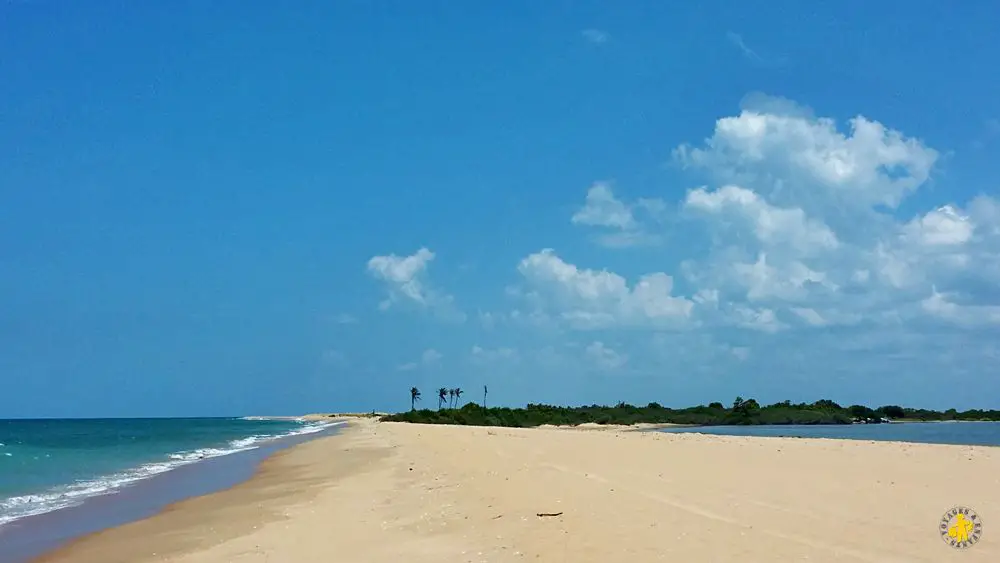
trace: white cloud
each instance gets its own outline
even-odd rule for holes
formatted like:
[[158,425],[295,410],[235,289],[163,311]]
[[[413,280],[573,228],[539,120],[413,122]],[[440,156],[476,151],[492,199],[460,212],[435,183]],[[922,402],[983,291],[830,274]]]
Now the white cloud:
[[[587,248],[571,258],[547,248],[524,257],[517,266],[521,281],[506,290],[516,308],[492,315],[490,321],[546,328],[534,333],[546,345],[537,356],[526,346],[524,359],[563,370],[628,368],[630,374],[663,374],[665,367],[708,377],[720,389],[736,378],[758,384],[777,372],[806,386],[832,378],[865,380],[864,392],[903,387],[917,380],[913,374],[937,371],[983,376],[1000,353],[1000,202],[988,195],[956,200],[946,184],[928,189],[939,153],[917,139],[863,117],[856,117],[846,132],[837,131],[837,122],[783,99],[755,97],[736,116],[720,118],[705,143],[678,147],[675,157],[699,176],[677,201],[627,199],[603,182],[592,185],[582,206],[571,217],[572,223],[624,238],[634,233],[661,237],[665,248],[614,257],[619,266],[603,270],[602,252]],[[588,331],[584,345],[572,349],[566,343],[576,331]],[[653,333],[650,347],[634,346],[644,332]],[[628,357],[614,344],[629,337]]]
[[644,226],[636,219],[634,211],[639,210],[654,218],[661,216],[667,206],[661,200],[650,198],[639,199],[634,204],[629,205],[616,198],[610,185],[605,182],[597,182],[588,189],[584,205],[571,216],[572,224],[601,228],[607,231],[595,237],[599,244],[606,247],[617,248],[656,244],[660,242],[660,237],[649,233]]
[[984,325],[1000,325],[1000,306],[994,305],[967,305],[959,304],[949,300],[945,294],[939,292],[934,288],[931,296],[921,301],[921,308],[931,315],[955,324],[970,327]]
[[584,207],[579,210],[572,216],[571,221],[576,224],[611,227],[622,229],[630,229],[635,227],[635,220],[630,209],[619,200],[615,198],[609,185],[605,183],[600,182],[595,184],[588,190]]
[[701,187],[689,191],[684,204],[685,208],[744,222],[761,244],[769,246],[786,246],[800,254],[806,255],[825,250],[838,248],[839,242],[837,237],[829,227],[819,220],[808,218],[801,208],[782,208],[771,205],[751,190],[732,185],[727,185],[713,192]]
[[394,254],[383,256],[376,256],[370,259],[367,265],[370,274],[386,282],[390,287],[390,299],[395,300],[398,296],[402,296],[422,305],[426,305],[430,297],[419,276],[425,272],[427,265],[435,256],[429,249],[422,247],[411,256],[401,257]]
[[610,39],[610,35],[605,31],[597,29],[587,29],[580,31],[585,40],[593,44],[601,45],[607,43]]
[[770,333],[774,333],[788,327],[786,324],[778,320],[774,310],[767,308],[757,308],[741,305],[737,305],[732,310],[737,326],[750,329]]
[[825,274],[811,269],[800,262],[792,261],[779,268],[767,264],[767,254],[762,252],[754,263],[733,263],[733,275],[738,282],[747,289],[746,297],[750,302],[774,299],[785,301],[801,301],[808,298],[813,291],[835,291],[838,287],[828,280]]
[[586,347],[584,354],[585,358],[590,364],[603,370],[616,370],[624,366],[628,360],[627,356],[617,352],[600,341],[594,341]]
[[687,166],[710,170],[720,177],[766,179],[773,190],[787,193],[787,198],[815,202],[816,194],[828,201],[833,200],[842,205],[872,206],[881,204],[893,207],[927,180],[939,154],[921,142],[860,115],[849,120],[850,134],[840,133],[833,119],[812,117],[791,111],[784,113],[769,113],[746,107],[738,116],[719,119],[712,137],[706,139],[701,149],[684,144],[675,150],[674,157]]
[[969,217],[950,205],[945,205],[911,221],[904,228],[904,235],[917,244],[929,246],[948,246],[961,245],[967,242],[972,238],[974,226]]
[[474,345],[470,352],[470,356],[473,362],[483,364],[493,364],[501,362],[516,362],[521,358],[516,349],[505,347],[500,347],[492,349],[483,348],[478,345]]
[[985,196],[979,196],[971,201],[964,209],[954,205],[945,205],[929,211],[903,224],[895,225],[891,231],[876,242],[873,250],[868,255],[868,266],[874,273],[877,281],[897,290],[909,290],[911,298],[914,292],[929,292],[931,285],[947,288],[957,287],[967,283],[1000,284],[1000,214],[995,213],[997,201]]
[[453,296],[437,291],[427,285],[426,274],[429,262],[435,258],[435,253],[422,246],[411,256],[398,256],[394,254],[373,257],[368,261],[367,268],[369,274],[385,283],[388,290],[388,297],[379,304],[379,310],[387,310],[397,303],[406,302],[432,310],[442,319],[460,322],[465,321],[465,315],[454,307]]
[[529,294],[538,306],[552,311],[557,316],[579,328],[596,328],[612,326],[643,325],[649,326],[684,323],[691,314],[693,303],[687,298],[672,296],[673,277],[661,272],[644,275],[631,288],[623,277],[612,272],[581,269],[560,259],[552,249],[546,249],[523,258],[517,269],[535,291]]
[[[631,272],[648,273],[629,277],[601,267],[600,253],[569,261],[549,248],[525,256],[516,266],[521,279],[504,291],[515,304],[506,311],[479,312],[481,325],[501,331],[512,326],[544,328],[545,344],[563,341],[571,331],[590,331],[590,344],[574,351],[532,354],[530,346],[522,348],[525,360],[580,366],[581,360],[605,370],[626,366],[637,373],[647,352],[629,357],[607,345],[624,329],[679,336],[671,354],[690,343],[698,351],[684,351],[685,364],[695,373],[713,373],[697,367],[697,354],[724,359],[731,368],[738,362],[794,368],[822,358],[831,363],[853,345],[870,360],[877,354],[864,346],[864,339],[897,339],[879,358],[882,366],[925,357],[929,335],[950,331],[973,335],[1000,326],[1000,203],[987,195],[945,204],[924,189],[937,161],[937,152],[918,140],[863,117],[852,119],[850,132],[840,133],[833,119],[814,117],[812,111],[783,99],[755,97],[736,116],[719,119],[710,138],[698,147],[683,145],[674,154],[694,172],[707,173],[708,184],[687,190],[677,201],[618,198],[609,183],[596,182],[570,220],[574,225],[602,230],[604,247],[629,245],[647,236],[670,242],[663,251],[634,253]],[[416,302],[430,294],[421,277],[427,260],[410,275],[386,275],[401,298]],[[474,347],[469,359],[483,364],[518,359],[514,349]],[[686,238],[663,236],[663,225],[679,226],[684,221]],[[830,348],[821,354],[808,350],[814,340]],[[764,352],[781,345],[781,362]],[[421,280],[414,292],[405,288],[410,279]],[[700,342],[698,335],[718,337],[718,342]],[[577,266],[583,260],[598,267]]]
[[[699,319],[771,330],[788,327],[790,320],[803,327],[899,322],[916,314],[949,313],[954,318],[989,318],[991,309],[957,310],[933,300],[921,305],[933,285],[957,292],[968,286],[984,287],[1000,283],[1000,205],[989,196],[979,196],[964,206],[949,203],[918,213],[916,217],[901,217],[892,209],[927,183],[939,153],[915,139],[860,116],[851,121],[851,134],[840,134],[833,119],[814,117],[810,110],[783,99],[758,96],[749,98],[739,116],[718,119],[714,134],[698,148],[683,144],[673,153],[680,162],[723,183],[719,188],[700,187],[688,191],[682,207],[687,217],[699,220],[713,237],[710,251],[682,262],[681,271],[697,289]],[[1000,293],[977,291],[978,306],[995,306]],[[706,317],[708,308],[718,313]],[[756,317],[747,311],[763,312]]]

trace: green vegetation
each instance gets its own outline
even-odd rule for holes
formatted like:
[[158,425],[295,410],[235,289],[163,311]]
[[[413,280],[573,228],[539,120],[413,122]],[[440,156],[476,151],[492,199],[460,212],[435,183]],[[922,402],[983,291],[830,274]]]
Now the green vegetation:
[[421,399],[421,393],[417,387],[412,387],[410,391],[411,399],[411,411],[415,411],[415,402]]
[[[486,426],[531,427],[542,425],[576,425],[587,423],[631,425],[640,423],[702,425],[820,424],[878,423],[890,420],[929,421],[964,420],[987,420],[1000,421],[1000,410],[970,410],[959,413],[953,409],[943,412],[886,405],[874,409],[861,405],[843,407],[830,400],[820,400],[810,404],[785,401],[761,407],[756,400],[738,397],[729,408],[718,402],[681,409],[671,409],[654,402],[643,407],[620,403],[613,407],[600,405],[569,407],[529,404],[525,408],[485,407],[472,403],[456,409],[461,390],[439,389],[439,410],[422,409],[416,411],[412,400],[419,400],[420,390],[411,388],[411,411],[382,417],[382,420],[402,422]],[[448,401],[449,408],[441,409],[447,397],[453,397],[455,401]]]

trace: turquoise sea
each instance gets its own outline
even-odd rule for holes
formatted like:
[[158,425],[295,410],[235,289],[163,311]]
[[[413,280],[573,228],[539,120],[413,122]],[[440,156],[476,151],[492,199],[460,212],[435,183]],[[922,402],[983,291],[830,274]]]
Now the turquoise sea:
[[70,419],[0,420],[0,531],[6,525],[23,518],[77,505],[90,498],[117,493],[124,488],[150,478],[200,461],[258,448],[285,437],[320,432],[331,425],[299,420],[275,420],[255,418],[161,418],[157,419]]
[[847,439],[964,445],[1000,446],[1000,422],[934,422],[923,423],[856,424],[852,425],[783,425],[680,427],[659,429],[664,432],[696,433],[721,435]]

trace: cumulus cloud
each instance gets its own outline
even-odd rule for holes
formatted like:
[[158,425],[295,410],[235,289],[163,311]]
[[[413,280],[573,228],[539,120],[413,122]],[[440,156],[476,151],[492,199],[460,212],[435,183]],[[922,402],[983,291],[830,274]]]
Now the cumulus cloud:
[[[560,258],[551,248],[524,257],[517,267],[524,283],[512,295],[532,305],[517,312],[540,326],[553,323],[579,330],[618,327],[672,328],[731,327],[771,335],[797,328],[899,324],[918,317],[962,327],[991,325],[1000,302],[1000,203],[984,195],[963,204],[945,203],[906,217],[896,210],[901,202],[928,184],[939,154],[920,140],[859,115],[848,122],[848,132],[840,132],[834,119],[815,117],[812,110],[782,98],[755,95],[746,97],[739,115],[718,119],[712,135],[699,146],[680,145],[673,155],[692,172],[704,174],[716,184],[689,189],[679,204],[682,219],[709,234],[709,246],[674,265],[658,263],[659,270],[641,277],[632,285],[618,273],[579,267]],[[609,184],[599,182],[590,188],[584,205],[570,217],[574,224],[604,229],[614,234],[643,233],[650,224],[636,218],[640,206],[616,198]],[[675,291],[674,273],[682,275],[688,297]],[[652,200],[662,212],[669,206],[660,200]]]
[[932,295],[921,301],[921,307],[929,314],[954,324],[970,327],[986,325],[1000,325],[1000,305],[964,305],[950,300],[948,296],[932,288]]
[[[638,370],[649,357],[657,357],[689,372],[723,376],[739,363],[761,374],[812,366],[829,375],[845,374],[844,357],[863,359],[865,377],[908,369],[945,369],[973,373],[982,358],[1000,357],[995,337],[1000,335],[1000,202],[984,194],[967,201],[941,201],[929,190],[939,153],[919,139],[862,116],[854,117],[843,132],[834,119],[815,116],[812,110],[780,98],[751,96],[736,115],[718,119],[705,142],[677,147],[673,154],[697,180],[676,202],[654,198],[630,201],[617,196],[606,181],[592,184],[582,205],[567,218],[577,227],[599,230],[602,247],[633,245],[638,240],[660,237],[669,252],[635,252],[630,276],[602,268],[600,251],[569,260],[550,247],[528,254],[517,262],[518,280],[504,289],[513,306],[478,314],[483,328],[536,327],[546,339],[538,354],[525,347],[523,361],[565,369]],[[425,273],[434,253],[423,248],[410,257],[384,256],[371,259],[368,272],[385,283],[389,293],[386,307],[402,302],[437,311],[451,304],[452,298],[431,288]],[[522,361],[514,348],[487,348],[476,345],[469,354],[470,361],[481,364]],[[606,344],[627,329],[631,338],[646,333],[651,345],[646,351],[630,342],[629,354]],[[557,345],[573,331],[587,331],[589,344],[573,348]],[[662,237],[667,222],[687,238]],[[968,357],[948,349],[965,338]],[[426,364],[423,358],[400,368],[413,369]]]
[[[879,387],[892,393],[885,400],[906,401],[906,390],[926,385],[930,373],[982,377],[1000,356],[1000,203],[992,197],[955,198],[947,185],[934,186],[939,152],[917,137],[861,115],[843,123],[786,99],[752,94],[733,113],[707,125],[704,141],[678,146],[672,153],[691,183],[663,186],[671,192],[645,194],[647,199],[630,198],[607,182],[595,182],[565,219],[603,246],[529,249],[514,263],[516,278],[495,282],[497,302],[480,304],[477,327],[493,338],[507,338],[518,347],[473,346],[457,354],[468,364],[515,374],[533,369],[567,373],[630,373],[630,379],[676,373],[697,376],[700,388],[719,394],[735,388],[766,388],[773,373],[796,382],[795,390],[825,391],[830,380],[863,380],[866,397]],[[373,256],[367,272],[387,288],[382,309],[411,307],[440,316],[457,315],[453,298],[432,283],[427,272],[435,254],[423,247],[410,256]],[[429,350],[397,368],[406,371],[442,364],[439,351]],[[976,401],[981,392],[961,388],[967,401]],[[610,250],[641,245],[648,247],[623,253]]]
[[972,238],[974,226],[969,217],[950,205],[945,205],[912,220],[903,228],[904,236],[916,244],[930,247],[963,245]]
[[376,256],[370,259],[367,265],[370,274],[384,281],[389,285],[391,299],[383,304],[382,308],[388,308],[392,302],[402,296],[419,304],[426,305],[429,300],[429,295],[420,277],[425,271],[429,262],[434,259],[434,253],[422,246],[417,252],[409,256],[401,257],[394,254],[383,256]]
[[819,192],[819,197],[841,205],[884,206],[895,207],[927,180],[939,154],[922,142],[860,115],[849,120],[849,134],[840,132],[833,118],[811,118],[804,112],[796,112],[786,103],[779,106],[771,103],[771,113],[758,109],[765,97],[758,97],[756,106],[747,107],[737,116],[721,118],[716,122],[714,134],[705,140],[701,147],[682,145],[675,150],[674,157],[686,167],[706,169],[723,178],[748,179],[769,184],[773,192],[789,192],[783,199],[799,199],[815,203],[817,199],[812,192]]
[[903,224],[897,225],[876,243],[874,249],[868,255],[868,266],[874,274],[874,280],[901,291],[909,290],[927,293],[932,285],[950,290],[959,290],[966,285],[997,285],[1000,280],[1000,218],[992,212],[997,202],[991,198],[980,196],[969,203],[966,209],[949,204],[931,210]]
[[435,257],[435,253],[422,246],[411,256],[398,256],[394,254],[372,257],[367,264],[367,269],[370,275],[385,283],[389,296],[379,304],[379,310],[387,310],[397,303],[406,302],[424,308],[432,310],[443,319],[461,322],[465,320],[465,315],[455,308],[453,296],[435,290],[428,285],[426,273],[429,264]]
[[584,206],[572,216],[571,221],[576,224],[611,227],[624,230],[634,228],[636,224],[631,210],[620,201],[615,198],[609,185],[602,182],[594,184],[588,191]]
[[[808,218],[802,209],[792,207],[784,208],[771,205],[752,190],[732,185],[728,185],[712,192],[703,187],[689,191],[684,203],[685,208],[717,216],[721,219],[730,219],[734,222],[743,222],[761,244],[769,246],[786,246],[800,254],[808,254],[838,247],[839,242],[832,230],[820,220]],[[729,222],[719,221],[724,226]]]
[[920,191],[930,180],[939,153],[917,139],[860,116],[849,121],[850,133],[839,132],[833,119],[813,117],[812,111],[787,100],[758,96],[749,101],[738,116],[719,119],[713,135],[698,148],[682,144],[673,154],[685,165],[724,183],[715,190],[705,187],[689,190],[683,205],[687,217],[700,221],[713,235],[713,247],[706,256],[686,260],[681,266],[687,280],[701,288],[718,290],[722,302],[748,302],[771,309],[778,323],[811,327],[893,323],[931,314],[969,326],[955,319],[990,318],[991,309],[954,309],[943,296],[927,298],[933,285],[961,295],[967,288],[979,288],[975,296],[995,305],[1000,292],[987,290],[1000,280],[1000,207],[992,197],[978,196],[963,206],[949,202],[908,217],[895,210],[904,199]]
[[553,249],[544,249],[525,258],[518,264],[518,271],[533,291],[527,294],[539,306],[547,309],[571,325],[581,328],[595,328],[621,326],[653,326],[682,324],[690,317],[693,301],[672,295],[673,277],[662,272],[643,275],[631,288],[625,278],[612,272],[579,268],[559,258]]
[[666,206],[661,200],[653,198],[641,199],[632,204],[628,204],[616,198],[610,184],[605,182],[597,182],[589,188],[583,206],[572,215],[571,222],[576,225],[601,228],[604,232],[596,237],[596,241],[603,246],[614,248],[656,244],[661,240],[659,236],[649,233],[644,225],[635,217],[635,211],[640,211],[655,218],[664,212]]

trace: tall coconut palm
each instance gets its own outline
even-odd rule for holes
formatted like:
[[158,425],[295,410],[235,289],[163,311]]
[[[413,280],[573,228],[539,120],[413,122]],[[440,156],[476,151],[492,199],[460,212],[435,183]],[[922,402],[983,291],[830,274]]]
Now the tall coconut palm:
[[415,410],[415,402],[421,399],[421,393],[417,387],[411,387],[410,394],[411,392],[411,411]]
[[438,410],[440,410],[441,406],[446,399],[448,393],[448,389],[443,387],[438,389],[439,397],[439,401]]
[[455,394],[455,389],[450,389],[448,390],[449,400],[449,407],[450,409],[452,405],[454,400]]
[[460,388],[456,388],[454,389],[455,401],[455,407],[458,407],[460,403],[460,399],[463,392]]

